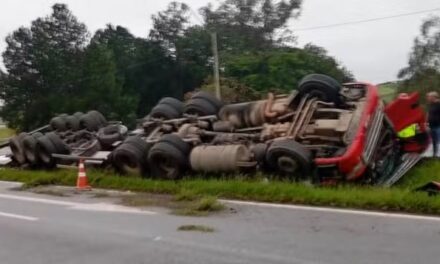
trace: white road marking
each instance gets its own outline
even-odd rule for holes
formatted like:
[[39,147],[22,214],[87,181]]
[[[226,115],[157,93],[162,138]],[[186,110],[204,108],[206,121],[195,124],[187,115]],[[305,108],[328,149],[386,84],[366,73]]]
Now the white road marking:
[[307,211],[313,211],[331,213],[349,214],[353,215],[370,216],[390,218],[406,219],[415,220],[419,220],[436,221],[440,222],[440,217],[430,216],[416,215],[396,213],[391,213],[372,211],[355,210],[347,209],[342,209],[322,207],[302,206],[297,205],[277,204],[256,202],[252,202],[231,200],[219,200],[222,202],[231,204],[244,205],[258,206],[263,207],[282,208],[287,209]]
[[17,219],[31,221],[35,221],[39,220],[38,218],[34,217],[21,215],[9,213],[3,212],[0,211],[0,216],[12,218]]
[[97,203],[93,204],[87,203],[80,203],[65,201],[54,200],[42,198],[4,194],[0,194],[0,198],[15,200],[30,202],[42,203],[47,204],[65,206],[70,208],[68,209],[83,210],[89,211],[112,212],[123,213],[144,214],[153,215],[158,213],[152,211],[142,210],[141,209],[124,206],[111,204],[107,203]]
[[83,203],[85,204],[79,204],[72,207],[69,209],[82,210],[92,211],[111,212],[129,213],[140,214],[144,214],[153,215],[158,213],[151,211],[141,210],[137,208],[135,208],[124,206],[114,204],[104,203],[99,203],[89,204]]

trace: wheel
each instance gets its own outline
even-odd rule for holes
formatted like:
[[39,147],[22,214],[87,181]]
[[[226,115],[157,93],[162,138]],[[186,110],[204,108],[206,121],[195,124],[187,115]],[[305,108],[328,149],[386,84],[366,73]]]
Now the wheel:
[[42,136],[37,139],[36,150],[37,155],[39,160],[48,168],[54,168],[56,165],[55,159],[52,156],[53,153],[56,153],[56,149],[54,145],[50,139],[46,136]]
[[293,140],[289,139],[284,139],[282,140],[274,141],[267,150],[266,155],[266,160],[269,166],[279,172],[280,174],[288,176],[289,179],[297,180],[308,179],[311,175],[313,159],[312,158],[312,153],[301,144]]
[[119,146],[112,154],[112,163],[115,168],[119,173],[124,174],[128,174],[140,176],[144,176],[146,174],[147,170],[146,151],[142,151],[142,149],[133,144],[127,143]]
[[80,121],[78,117],[74,115],[69,115],[71,116],[66,117],[66,129],[68,130],[77,131],[80,127]]
[[177,148],[180,152],[187,154],[189,154],[191,150],[191,148],[190,144],[182,140],[178,135],[174,134],[165,134],[160,138],[160,142],[166,142],[172,145]]
[[76,112],[71,116],[74,116],[78,118],[79,119],[85,114],[82,112]]
[[23,140],[23,146],[24,154],[27,160],[30,164],[34,165],[38,164],[39,161],[37,153],[37,140],[38,138],[43,136],[43,134],[39,132],[37,132],[31,135],[27,135]]
[[67,117],[63,115],[61,115],[56,117],[55,117],[50,120],[50,125],[51,129],[55,131],[59,131],[61,132],[67,130],[67,129],[66,125]]
[[13,154],[13,156],[14,160],[20,164],[24,164],[26,161],[26,157],[24,152],[23,141],[27,136],[29,134],[24,133],[20,133],[20,134],[14,137],[10,140],[9,145]]
[[70,153],[70,149],[69,148],[57,134],[53,132],[50,132],[46,134],[46,136],[52,143],[55,148],[56,153],[55,151],[54,153],[61,154],[68,154]]
[[252,146],[251,146],[250,150],[253,155],[255,161],[257,161],[259,166],[261,167],[265,167],[266,163],[266,154],[268,147],[268,145],[264,143],[259,143]]
[[150,168],[154,176],[159,178],[177,180],[175,179],[180,179],[185,171],[189,166],[188,156],[191,150],[191,146],[185,142],[176,135],[169,134],[162,137],[160,141],[153,146],[150,151],[148,156],[148,160]]
[[86,114],[84,114],[79,120],[80,129],[86,129],[89,131],[98,131],[98,130],[100,126],[100,122],[95,116],[88,113]]
[[181,114],[183,112],[184,104],[184,103],[177,99],[172,97],[164,97],[159,101],[157,105],[162,104],[168,105],[175,109],[175,110]]
[[151,169],[154,176],[159,178],[176,180],[181,178],[184,171],[187,167],[188,163],[187,158],[184,154],[171,144],[166,142],[157,142],[152,148],[148,156],[148,160]]
[[201,116],[213,115],[217,115],[219,109],[214,105],[208,101],[201,98],[195,98],[188,101],[184,108],[184,113],[189,114],[191,114]]
[[217,112],[224,104],[218,98],[211,94],[207,92],[201,91],[199,91],[190,98],[193,99],[202,99],[209,102],[212,105],[217,109]]
[[151,110],[150,115],[153,118],[163,119],[166,120],[179,118],[182,115],[178,111],[171,106],[166,104],[158,104]]
[[332,102],[337,105],[341,105],[341,101],[339,93],[342,86],[334,79],[326,75],[320,74],[311,74],[306,76],[299,82],[298,91],[300,96],[308,94],[312,97],[316,97],[320,100],[327,102]]
[[99,127],[102,127],[107,125],[107,121],[105,117],[99,112],[95,110],[91,110],[86,114],[94,116],[97,121],[98,121]]
[[110,125],[100,129],[97,134],[97,137],[100,143],[103,147],[107,149],[111,149],[113,144],[118,141],[119,141],[123,140],[125,135],[122,133],[121,126],[119,125]]

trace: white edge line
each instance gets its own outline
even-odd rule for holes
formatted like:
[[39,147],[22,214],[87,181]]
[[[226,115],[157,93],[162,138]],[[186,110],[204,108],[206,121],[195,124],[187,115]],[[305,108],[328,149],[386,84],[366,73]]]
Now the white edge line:
[[42,198],[31,197],[27,196],[23,196],[4,194],[0,194],[0,198],[16,200],[23,201],[33,202],[51,204],[55,205],[68,206],[74,206],[79,204],[77,203],[64,201],[60,201]]
[[143,210],[136,208],[119,205],[110,204],[104,203],[80,203],[54,200],[42,198],[4,194],[0,194],[0,198],[30,202],[42,203],[54,205],[65,206],[71,209],[101,212],[129,213],[134,214],[143,214],[154,215],[158,213],[151,211]]
[[440,221],[440,217],[430,216],[417,215],[396,213],[391,213],[372,211],[355,210],[347,209],[342,209],[323,207],[303,206],[297,205],[277,204],[273,203],[251,202],[246,201],[226,200],[219,200],[222,202],[231,204],[256,206],[265,207],[280,208],[296,210],[309,211],[332,213],[349,214],[354,215],[373,216],[378,217],[393,218],[408,219],[415,220]]
[[9,213],[4,212],[0,212],[0,216],[12,218],[23,220],[31,221],[35,221],[39,220],[38,218],[34,217],[21,215]]

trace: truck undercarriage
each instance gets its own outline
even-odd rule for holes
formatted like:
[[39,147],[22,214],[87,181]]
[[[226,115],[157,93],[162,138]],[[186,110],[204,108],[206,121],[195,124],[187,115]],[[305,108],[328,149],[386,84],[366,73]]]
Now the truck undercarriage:
[[[205,92],[197,92],[186,104],[173,98],[163,98],[140,123],[137,129],[129,132],[120,124],[108,125],[104,118],[95,112],[79,119],[77,125],[56,127],[56,122],[51,122],[52,131],[45,134],[24,134],[12,139],[10,145],[15,162],[19,164],[43,164],[47,167],[53,167],[55,163],[68,164],[72,159],[101,160],[103,165],[112,165],[118,172],[170,179],[179,179],[188,171],[215,173],[264,171],[292,180],[305,180],[323,184],[345,181],[354,181],[372,184],[391,185],[419,160],[420,152],[426,148],[428,139],[414,142],[412,151],[407,151],[408,142],[402,142],[397,136],[397,131],[410,124],[418,124],[418,135],[426,135],[425,118],[423,111],[416,104],[418,99],[417,95],[412,95],[385,106],[378,96],[376,86],[364,83],[354,83],[341,85],[326,75],[312,74],[305,77],[291,94],[281,95],[268,94],[267,98],[258,101],[246,102],[225,105],[215,97]],[[400,107],[402,111],[415,112],[418,116],[412,120],[398,119],[396,113]],[[34,149],[23,143],[24,138],[34,137]]]

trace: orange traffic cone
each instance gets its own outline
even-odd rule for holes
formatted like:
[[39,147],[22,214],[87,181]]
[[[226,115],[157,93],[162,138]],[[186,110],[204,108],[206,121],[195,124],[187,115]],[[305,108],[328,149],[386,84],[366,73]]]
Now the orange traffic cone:
[[76,185],[77,190],[91,190],[91,186],[88,183],[86,172],[83,160],[81,159],[79,160],[78,169],[79,169],[78,173],[77,182],[77,187]]

